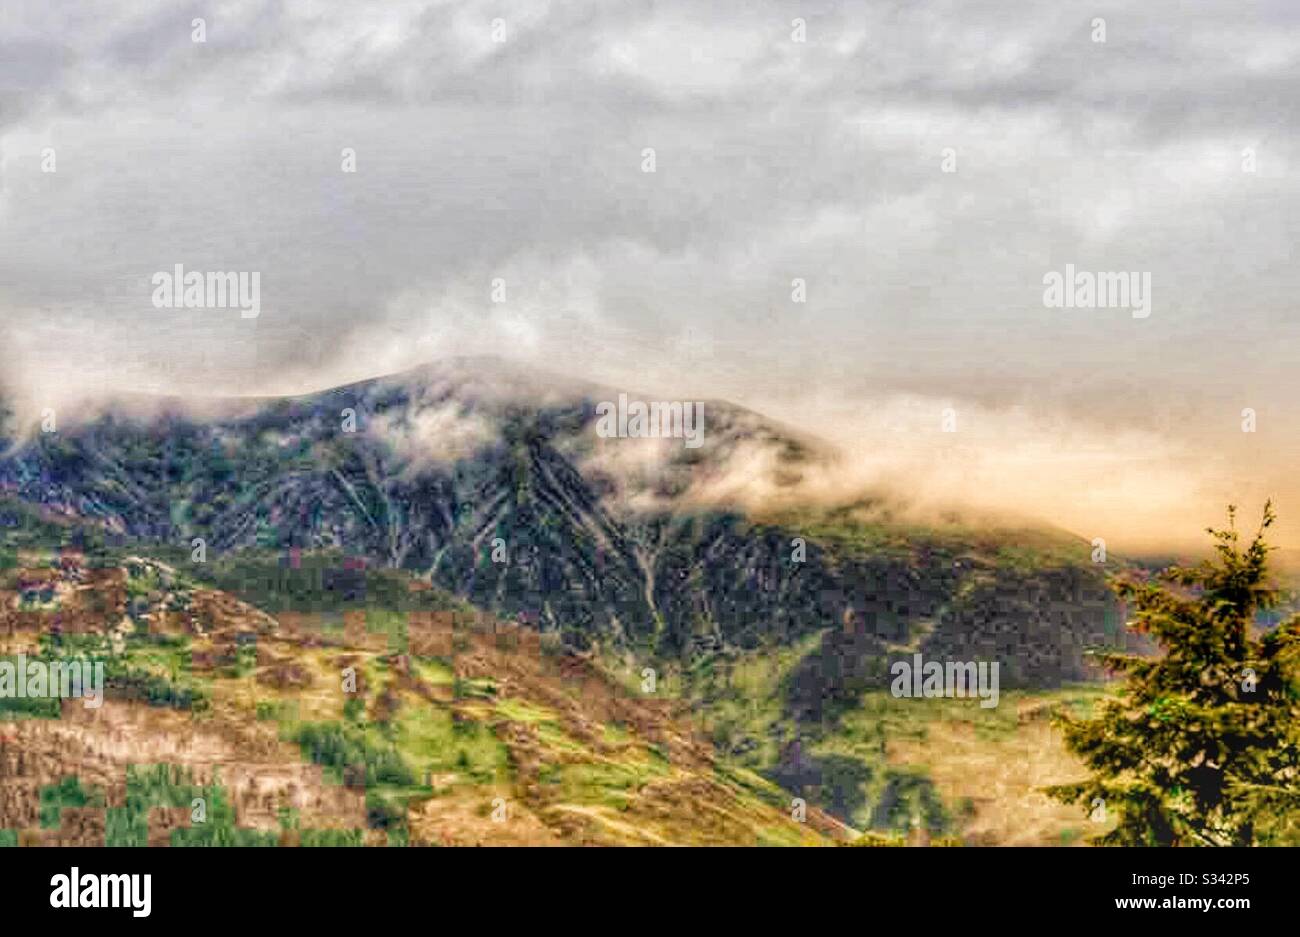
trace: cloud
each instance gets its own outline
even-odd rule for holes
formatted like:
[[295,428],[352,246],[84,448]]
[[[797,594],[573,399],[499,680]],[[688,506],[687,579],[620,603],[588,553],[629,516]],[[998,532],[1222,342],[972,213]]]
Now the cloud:
[[[1167,482],[1193,511],[1191,489],[1220,494],[1266,484],[1287,490],[1300,420],[1291,355],[1300,327],[1292,313],[1297,287],[1300,44],[1294,3],[1101,2],[1092,10],[994,0],[945,0],[867,5],[655,2],[491,3],[230,0],[191,5],[141,0],[101,8],[54,0],[7,9],[0,24],[0,313],[0,379],[34,401],[132,389],[208,394],[300,392],[449,355],[499,353],[615,386],[659,387],[667,398],[728,398],[851,443],[856,421],[825,415],[907,395],[1029,412],[1125,452],[1129,433],[1147,434],[1156,452],[1203,454],[1216,483]],[[175,265],[262,273],[263,315],[252,321],[223,310],[155,310],[148,278]],[[1040,278],[1069,262],[1082,269],[1150,271],[1156,299],[1151,318],[1137,322],[1120,310],[1046,310]],[[1043,460],[1036,438],[996,444]],[[1258,434],[1237,430],[1242,407],[1259,411]],[[205,18],[207,42],[191,41],[192,18]],[[44,148],[57,152],[57,173],[40,171]],[[1092,42],[1093,17],[1106,19],[1106,43]],[[508,302],[492,303],[493,279],[505,279]],[[794,279],[806,281],[807,303],[790,301]],[[807,42],[792,41],[793,17],[805,19]],[[343,149],[356,150],[357,172],[342,172]],[[644,149],[655,150],[656,173],[641,172]],[[940,171],[945,148],[955,152],[956,172]]]
[[403,471],[411,471],[433,464],[449,464],[472,457],[477,450],[498,438],[495,429],[483,415],[465,412],[461,404],[449,402],[440,406],[422,407],[400,417],[392,417],[382,414],[369,420],[366,432],[391,447],[404,464]]

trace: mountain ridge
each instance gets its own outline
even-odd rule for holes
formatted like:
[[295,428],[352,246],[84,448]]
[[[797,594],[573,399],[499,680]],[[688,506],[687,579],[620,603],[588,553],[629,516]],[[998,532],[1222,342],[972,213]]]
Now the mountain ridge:
[[[134,419],[109,413],[32,438],[0,461],[0,486],[27,502],[103,524],[112,535],[184,546],[198,538],[216,556],[248,549],[338,549],[413,573],[495,612],[559,634],[576,648],[598,643],[669,657],[797,640],[812,632],[849,627],[854,644],[832,652],[878,657],[932,616],[949,614],[962,583],[996,569],[1001,583],[978,588],[991,608],[1021,592],[1043,596],[1028,601],[1017,621],[1034,620],[1049,653],[1035,647],[1032,665],[1016,659],[1029,639],[1023,633],[1001,657],[1010,680],[1047,685],[1090,676],[1081,652],[1117,629],[1094,613],[1040,628],[1053,606],[1105,604],[1104,567],[1091,568],[1080,540],[1055,531],[969,531],[959,524],[908,527],[884,501],[865,499],[866,517],[853,516],[853,507],[784,507],[749,512],[743,503],[701,499],[699,491],[725,492],[734,476],[761,462],[772,490],[797,490],[801,476],[835,455],[823,441],[792,438],[754,412],[715,401],[703,448],[691,451],[669,440],[599,439],[593,430],[598,385],[578,381],[534,399],[528,395],[545,374],[535,369],[500,372],[498,359],[452,359],[309,394],[249,404],[243,414],[215,420],[171,412]],[[978,605],[966,627],[973,646],[995,650],[1004,633]],[[1065,578],[1049,571],[1064,565],[1078,571]]]

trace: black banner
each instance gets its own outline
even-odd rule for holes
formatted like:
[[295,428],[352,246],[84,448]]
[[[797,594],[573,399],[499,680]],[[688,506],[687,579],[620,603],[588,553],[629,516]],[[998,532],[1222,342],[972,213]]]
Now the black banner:
[[19,919],[38,916],[79,927],[101,922],[124,928],[236,924],[331,925],[411,917],[434,923],[469,914],[491,925],[517,921],[538,927],[548,918],[602,929],[618,922],[665,923],[687,913],[697,921],[770,925],[782,920],[813,922],[833,913],[840,926],[856,918],[865,930],[882,924],[999,926],[1014,920],[1065,923],[1134,918],[1183,926],[1197,921],[1222,929],[1292,911],[1295,897],[1284,893],[1297,853],[1286,849],[1194,850],[903,848],[757,849],[328,849],[182,849],[32,848],[4,851],[7,904]]

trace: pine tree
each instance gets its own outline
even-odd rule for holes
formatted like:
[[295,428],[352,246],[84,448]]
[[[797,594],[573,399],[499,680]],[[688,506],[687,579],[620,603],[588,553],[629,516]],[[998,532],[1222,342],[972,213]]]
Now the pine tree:
[[1229,507],[1227,530],[1207,529],[1215,541],[1213,557],[1194,567],[1172,567],[1147,580],[1118,578],[1112,588],[1134,610],[1128,628],[1148,636],[1159,648],[1153,657],[1110,652],[1097,655],[1105,667],[1127,680],[1118,695],[1101,703],[1092,719],[1058,718],[1067,746],[1090,768],[1091,780],[1047,789],[1058,800],[1092,806],[1098,797],[1118,826],[1094,841],[1106,845],[1247,845],[1300,843],[1300,614],[1269,630],[1256,626],[1256,613],[1276,607],[1282,597],[1271,581],[1265,533],[1275,518],[1270,502],[1254,540],[1243,549],[1235,525],[1235,508]]

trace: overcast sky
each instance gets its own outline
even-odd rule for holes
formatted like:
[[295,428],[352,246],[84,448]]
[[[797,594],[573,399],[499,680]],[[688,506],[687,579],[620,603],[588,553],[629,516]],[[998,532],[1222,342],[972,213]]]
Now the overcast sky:
[[[461,354],[501,354],[614,386],[672,397],[729,398],[868,454],[903,452],[906,475],[1003,504],[1021,498],[1084,535],[1125,527],[1125,538],[1196,536],[1224,502],[1277,494],[1300,530],[1298,378],[1300,267],[1300,7],[1294,0],[1171,2],[669,2],[230,2],[7,0],[0,8],[0,359],[6,382],[42,400],[84,386],[211,393],[296,392]],[[1137,319],[1126,309],[1045,309],[1043,276],[1066,268],[1150,273],[1151,315]],[[262,311],[154,308],[150,278],[179,264],[190,270],[259,272]],[[958,449],[957,472],[916,476],[938,448]],[[959,414],[956,439],[937,436],[944,406]],[[1242,433],[1242,409],[1256,411],[1257,433]],[[806,281],[806,303],[791,301],[793,279]],[[506,302],[492,302],[493,279],[504,280]],[[354,149],[356,172],[343,172],[344,148]]]

